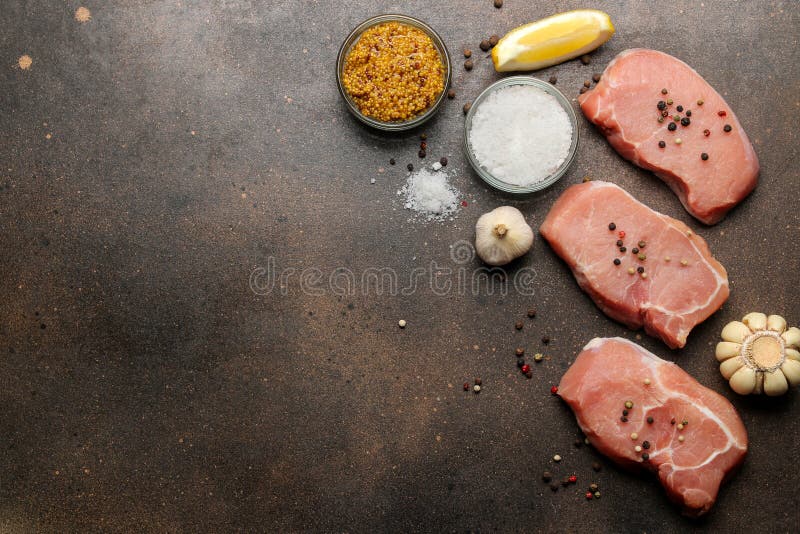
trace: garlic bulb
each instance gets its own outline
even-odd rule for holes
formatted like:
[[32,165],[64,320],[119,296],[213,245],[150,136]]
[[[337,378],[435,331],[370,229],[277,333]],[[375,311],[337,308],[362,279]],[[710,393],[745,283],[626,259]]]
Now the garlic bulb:
[[530,248],[533,242],[534,234],[521,212],[516,208],[508,206],[501,206],[481,216],[476,223],[476,252],[485,263],[495,266],[504,265],[525,254]]
[[770,396],[777,396],[786,393],[790,387],[800,385],[800,329],[793,327],[787,329],[787,323],[783,317],[754,312],[747,314],[741,321],[733,321],[724,327],[721,334],[723,341],[716,345],[716,359],[721,362],[720,371],[735,392],[742,395],[763,393]]

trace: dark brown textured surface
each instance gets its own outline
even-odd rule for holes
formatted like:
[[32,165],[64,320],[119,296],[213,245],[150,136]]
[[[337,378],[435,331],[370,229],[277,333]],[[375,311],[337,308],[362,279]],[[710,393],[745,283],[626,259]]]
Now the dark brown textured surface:
[[[592,472],[593,451],[572,446],[578,430],[570,411],[547,392],[591,336],[637,335],[604,318],[541,239],[508,273],[533,268],[535,295],[435,295],[427,277],[413,295],[303,293],[297,277],[267,295],[255,295],[248,286],[252,272],[275,258],[276,269],[318,268],[325,276],[337,269],[393,268],[406,281],[415,267],[458,268],[448,247],[471,236],[478,215],[508,200],[484,186],[469,169],[460,147],[464,104],[497,76],[477,43],[526,21],[587,4],[508,1],[500,11],[489,2],[380,2],[132,1],[89,2],[93,19],[81,25],[72,16],[81,3],[9,0],[0,9],[0,384],[0,532],[142,531],[598,531],[639,532],[796,530],[799,508],[795,451],[800,435],[798,393],[778,399],[736,398],[718,372],[712,349],[722,325],[752,310],[783,314],[794,325],[800,324],[798,245],[798,8],[795,2],[622,2],[607,6],[618,31],[586,67],[575,61],[538,72],[574,98],[583,82],[623,49],[645,45],[684,59],[724,95],[749,133],[761,161],[761,185],[717,227],[700,228],[661,181],[621,160],[583,118],[577,162],[562,181],[539,196],[513,201],[536,227],[562,189],[588,175],[616,182],[655,209],[681,219],[701,233],[729,272],[732,294],[724,308],[693,332],[685,349],[673,352],[645,335],[641,343],[733,400],[749,431],[752,448],[740,473],[723,489],[715,511],[697,523],[681,517],[656,484],[608,467]],[[360,20],[389,10],[419,16],[440,32],[458,64],[461,47],[472,47],[475,70],[455,69],[455,97],[427,127],[429,162],[445,154],[469,205],[453,223],[410,223],[396,192],[404,179],[406,162],[417,164],[418,131],[389,137],[367,130],[348,115],[334,85],[333,66],[339,43]],[[512,356],[517,345],[547,354],[530,381],[518,375]],[[539,480],[542,470],[578,475],[579,483],[554,494]],[[602,499],[587,503],[582,490],[592,481],[601,485]],[[483,393],[464,393],[460,384],[479,375]],[[23,53],[34,59],[29,71],[15,66]],[[523,315],[533,304],[539,313],[531,322]]]

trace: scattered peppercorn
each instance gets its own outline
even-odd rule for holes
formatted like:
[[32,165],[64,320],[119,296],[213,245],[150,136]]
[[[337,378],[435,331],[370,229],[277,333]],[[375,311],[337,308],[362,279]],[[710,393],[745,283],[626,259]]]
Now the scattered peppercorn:
[[634,254],[638,254],[639,253],[639,249],[635,247],[632,249],[632,253]]
[[670,422],[671,425],[674,425],[676,422],[675,418],[672,418]]
[[679,145],[683,143],[682,142],[681,138],[676,138],[675,140],[675,144]]
[[525,365],[525,361],[523,358],[519,358],[517,361],[517,366],[521,368],[522,367]]
[[502,8],[503,4],[503,0],[494,0],[494,7],[499,9]]
[[629,267],[631,268],[628,268],[628,273],[629,275],[633,275],[635,273],[635,269],[633,267]]
[[496,35],[492,35],[491,37],[490,35],[489,42],[490,46],[492,47],[496,46],[499,41],[499,37]]
[[726,124],[723,128],[724,131],[726,132],[730,132],[732,130],[732,126],[728,124]]
[[619,248],[619,250],[621,253],[625,253],[627,250],[627,248],[623,246]]
[[591,500],[593,497],[593,493],[589,491],[590,492],[586,492],[585,496],[587,500]]
[[645,449],[650,449],[650,442],[645,440],[642,444],[642,447]]
[[710,132],[711,133],[709,129],[704,129],[703,133],[706,137],[710,136]]
[[550,390],[551,394],[556,395],[558,392],[558,387],[556,386],[552,386]]
[[673,100],[671,99],[667,99],[667,105],[671,105],[673,104]]
[[409,163],[407,166],[407,170],[410,172],[413,171],[413,164]]
[[542,476],[543,481],[545,482],[549,482],[552,480],[553,476],[549,471],[545,471]]
[[468,391],[470,387],[468,382],[465,382],[463,385],[463,387],[464,391]]
[[616,242],[616,246],[619,247],[623,246],[624,242],[621,240],[617,240]]
[[726,111],[722,110],[718,111],[718,116],[723,117],[725,117],[727,115]]
[[569,477],[564,477],[561,482],[561,484],[563,487],[567,487],[570,483]]
[[592,80],[596,83],[598,83],[601,79],[601,74],[597,73],[593,75]]
[[685,437],[682,435],[678,437],[678,441],[680,442],[684,442],[685,441]]
[[654,420],[655,419],[651,416],[649,417],[647,417],[647,423],[649,424],[653,424]]
[[541,362],[543,358],[543,355],[540,353],[536,353],[534,356],[535,363],[536,362]]
[[533,308],[532,308],[528,310],[527,315],[529,318],[533,318],[536,317],[536,310]]
[[690,125],[691,120],[687,117],[683,117],[680,122],[681,122],[681,125],[685,127]]
[[586,93],[588,90],[589,89],[585,87],[581,87],[579,93],[582,94]]
[[642,447],[638,445],[634,447],[634,451],[637,453],[642,452]]
[[522,321],[517,321],[514,326],[516,330],[520,330],[522,329],[524,325],[523,325]]
[[395,165],[396,162],[394,158],[390,158],[389,162],[391,166],[392,165]]
[[551,76],[548,81],[551,85],[555,85],[557,82],[557,77],[555,76]]
[[524,355],[524,348],[520,347],[519,347],[515,349],[515,355],[519,357]]
[[639,241],[638,244],[639,248],[645,248],[646,246],[646,242],[642,240],[643,241]]
[[[420,144],[420,148],[423,150],[426,150],[427,148],[427,143],[424,141],[423,140]],[[424,133],[423,135],[425,135]]]
[[476,384],[476,385],[473,386],[473,390],[476,394],[480,392],[481,390],[481,386]]
[[662,100],[657,103],[657,108],[662,111],[666,109],[666,102]]
[[530,373],[530,368],[529,364],[523,364],[521,367],[521,372],[527,374],[529,371]]
[[645,261],[646,259],[646,255],[642,253],[641,253],[637,256],[640,261]]
[[474,380],[475,385],[482,385],[482,381],[481,378],[477,377]]
[[640,266],[637,268],[637,272],[640,274],[644,273],[644,267]]
[[704,162],[705,161],[709,159],[709,155],[707,153],[703,152],[702,154],[701,152],[701,158]]
[[683,112],[684,110],[683,106],[682,105],[678,105],[676,108],[677,111],[679,112]]
[[463,51],[464,57],[466,58],[470,58],[472,54],[472,52],[470,49],[466,48]]
[[689,423],[688,420],[683,420],[682,423],[684,426],[688,426]]
[[526,378],[531,379],[533,375],[532,372],[533,371],[529,371],[525,373]]
[[703,99],[699,99],[697,102],[698,107],[699,106],[702,106],[704,104],[704,100]]
[[675,131],[677,128],[676,124],[674,122],[670,122],[668,125],[668,130],[671,131]]
[[664,122],[664,118],[660,116],[659,116],[657,120],[659,123],[663,123]]
[[454,99],[456,95],[456,93],[454,90],[450,89],[447,94],[448,99]]
[[663,121],[663,119],[669,116],[669,112],[667,110],[663,110],[661,113],[662,123]]
[[583,83],[584,87],[589,88],[591,85],[591,80],[587,80],[589,79],[585,80],[584,81]]
[[585,54],[580,57],[580,60],[583,65],[587,65],[591,63],[591,57],[589,54]]
[[616,224],[613,222],[612,222],[608,225],[608,229],[612,231],[614,231],[616,228]]
[[426,156],[426,152],[424,149],[420,149],[418,153],[419,158],[425,158]]
[[472,70],[474,65],[472,60],[471,59],[467,59],[464,63],[464,66],[465,70],[470,71]]
[[621,239],[624,239],[626,235],[626,233],[625,231],[621,231],[618,233],[618,237]]
[[488,40],[485,39],[481,41],[479,46],[481,50],[486,51],[488,51],[489,50],[491,46]]
[[613,261],[614,265],[618,265],[617,266],[621,264],[621,260],[617,258],[616,257]]
[[623,409],[622,412],[623,415],[626,416],[630,413],[629,412],[627,409]]
[[[651,380],[649,378],[645,378],[643,382],[643,383],[645,386],[649,386],[651,384]],[[669,261],[668,257],[667,260],[668,261]],[[648,418],[651,419],[653,418]]]
[[649,460],[649,453],[645,452],[641,456],[644,461],[645,461]]
[[553,492],[557,492],[559,488],[559,485],[555,483],[552,483],[550,484],[550,488]]
[[626,401],[624,405],[626,409],[632,409],[633,407],[633,402],[631,401]]
[[691,117],[692,116],[692,112],[691,110],[687,110],[685,113],[685,114],[687,117]]
[[668,90],[666,88],[662,88],[661,93],[661,94],[665,95],[668,94]]
[[572,475],[568,477],[568,481],[571,483],[576,483],[577,481],[577,477],[576,475]]
[[550,337],[546,335],[542,337],[541,340],[543,344],[548,344],[550,341]]
[[628,418],[625,416],[621,416],[620,420],[623,422],[628,422]]
[[470,111],[471,107],[472,104],[468,102],[469,103],[465,103],[463,107],[463,113],[466,114]]
[[680,115],[675,115],[672,117],[675,122],[680,122],[681,118]]

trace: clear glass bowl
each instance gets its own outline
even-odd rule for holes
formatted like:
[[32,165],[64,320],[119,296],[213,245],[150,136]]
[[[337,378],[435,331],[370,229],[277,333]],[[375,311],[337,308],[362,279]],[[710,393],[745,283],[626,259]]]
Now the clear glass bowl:
[[[512,76],[500,80],[487,87],[474,101],[466,117],[465,124],[464,144],[466,153],[471,165],[479,176],[487,183],[493,187],[505,192],[517,194],[525,194],[543,190],[558,181],[565,173],[574,160],[577,149],[579,137],[576,114],[567,98],[557,89],[552,85],[541,80],[527,76]],[[476,111],[484,100],[495,91],[512,85],[526,85],[533,86],[555,97],[567,114],[573,131],[571,144],[566,158],[556,171],[540,182],[525,186],[506,183],[492,175],[486,168],[480,165],[471,148],[470,133],[473,118]]]
[[[337,80],[339,91],[346,103],[351,113],[362,122],[377,129],[385,131],[401,131],[411,129],[422,124],[432,117],[439,109],[445,100],[451,82],[452,70],[450,56],[442,39],[433,29],[423,22],[417,19],[403,15],[395,14],[386,14],[371,18],[361,23],[350,33],[341,46],[337,58]],[[426,111],[406,121],[398,122],[386,122],[377,120],[363,114],[344,88],[342,81],[342,74],[346,57],[363,32],[370,27],[386,22],[397,22],[418,28],[426,33],[431,39],[440,56],[445,70],[444,75],[444,87],[436,100]]]

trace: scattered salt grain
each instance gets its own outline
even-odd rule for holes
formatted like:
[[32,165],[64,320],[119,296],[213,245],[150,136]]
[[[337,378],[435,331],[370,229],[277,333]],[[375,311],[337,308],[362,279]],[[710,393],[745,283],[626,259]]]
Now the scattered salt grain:
[[515,85],[501,88],[489,95],[475,110],[469,133],[470,147],[479,164],[496,178],[506,183],[523,186],[529,186],[544,180],[559,168],[568,156],[574,132],[568,115],[555,97],[536,87],[525,85]]
[[373,178],[369,180],[371,181],[370,182],[371,184],[375,184],[376,182],[377,181]]
[[424,168],[410,174],[405,185],[398,191],[398,195],[405,195],[404,207],[419,213],[421,217],[428,221],[443,221],[448,219],[452,220],[452,217],[458,209],[460,193],[448,181],[448,176],[446,172],[432,172]]
[[432,165],[432,169],[435,171],[439,171],[442,167],[441,163],[437,162],[436,162]]

